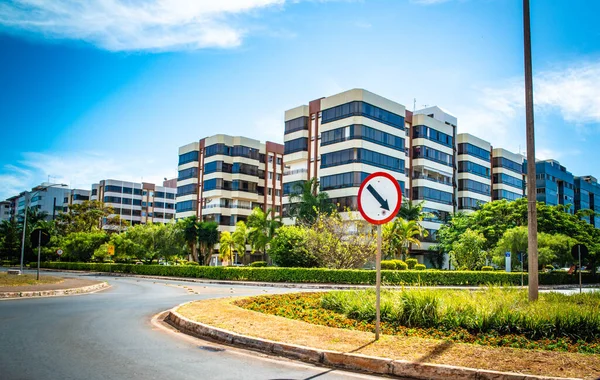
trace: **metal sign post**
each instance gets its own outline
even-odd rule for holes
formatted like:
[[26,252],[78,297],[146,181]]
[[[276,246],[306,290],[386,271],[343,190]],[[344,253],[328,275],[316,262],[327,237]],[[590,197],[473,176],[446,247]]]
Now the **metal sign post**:
[[578,252],[579,270],[579,281],[580,295],[582,292],[582,274],[581,255],[581,247],[582,246],[578,245]]
[[367,222],[377,225],[377,243],[376,266],[376,300],[375,304],[376,310],[375,333],[375,339],[379,341],[380,333],[380,299],[381,277],[381,267],[382,225],[392,220],[397,214],[401,206],[402,195],[398,180],[388,173],[382,172],[375,172],[367,177],[361,184],[358,194],[358,209],[362,216]]
[[571,253],[574,259],[578,261],[578,265],[579,265],[578,269],[579,273],[579,283],[580,293],[582,293],[582,260],[586,258],[589,253],[587,246],[583,244],[577,244],[572,247]]
[[38,233],[38,249],[37,276],[37,281],[39,281],[40,277],[40,270],[41,252],[41,244],[42,232]]

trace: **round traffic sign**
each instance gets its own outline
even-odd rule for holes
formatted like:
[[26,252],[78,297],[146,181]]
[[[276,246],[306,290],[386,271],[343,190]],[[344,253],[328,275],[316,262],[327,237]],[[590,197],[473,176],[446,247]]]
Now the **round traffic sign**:
[[358,209],[365,220],[372,224],[384,224],[392,220],[397,214],[401,205],[402,193],[398,181],[390,174],[383,172],[376,172],[369,175],[361,184],[358,194]]
[[58,249],[56,252],[57,255],[60,256],[63,254],[63,250],[62,249]]

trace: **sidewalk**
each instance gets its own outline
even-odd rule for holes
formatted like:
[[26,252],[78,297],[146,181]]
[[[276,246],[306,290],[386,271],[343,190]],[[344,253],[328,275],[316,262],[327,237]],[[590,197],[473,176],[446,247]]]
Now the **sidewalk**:
[[104,281],[91,280],[75,278],[65,278],[63,282],[51,284],[28,285],[20,286],[6,286],[0,287],[0,299],[32,297],[60,296],[64,295],[88,293],[100,290],[110,286]]

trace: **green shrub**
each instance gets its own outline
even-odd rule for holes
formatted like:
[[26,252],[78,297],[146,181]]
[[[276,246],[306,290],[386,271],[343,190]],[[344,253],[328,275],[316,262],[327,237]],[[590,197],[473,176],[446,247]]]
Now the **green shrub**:
[[267,266],[267,262],[263,261],[255,261],[250,264],[250,267],[265,267]]
[[406,264],[408,265],[408,269],[414,269],[415,265],[419,264],[418,263],[418,260],[414,258],[409,258],[405,260]]
[[381,269],[384,270],[395,270],[397,267],[395,260],[382,260],[381,263]]
[[408,270],[408,266],[407,263],[401,260],[393,260],[393,261],[396,265],[396,270]]
[[[182,266],[116,264],[110,265],[103,263],[43,262],[42,267],[51,269],[84,270],[103,272],[108,272],[110,266],[113,272],[157,276],[187,277],[220,280],[230,280],[272,282],[321,283],[350,284],[375,284],[376,272],[372,270],[311,268],[251,267],[234,267]],[[439,271],[387,270],[382,272],[382,282],[391,285],[440,285],[449,286],[497,284],[508,285],[521,285],[521,273],[509,273],[502,271],[485,272],[479,271]],[[540,273],[539,278],[540,285],[578,284],[578,276],[571,275],[566,272],[553,271]],[[582,281],[587,284],[600,283],[600,275],[588,273],[582,273]],[[527,276],[524,276],[525,284],[527,284]]]
[[555,269],[554,266],[549,264],[550,265],[546,265],[545,268],[546,269],[551,271]]
[[201,265],[197,262],[193,261],[189,261],[183,265],[193,266],[197,266]]
[[306,229],[298,226],[284,226],[279,228],[276,236],[271,241],[268,253],[274,262],[281,267],[299,267],[308,268],[318,266],[318,261],[316,256],[308,250],[306,241],[307,235]]
[[414,270],[425,270],[426,268],[427,267],[423,264],[416,264],[414,268]]
[[491,266],[483,266],[481,269],[481,271],[492,271],[495,269]]

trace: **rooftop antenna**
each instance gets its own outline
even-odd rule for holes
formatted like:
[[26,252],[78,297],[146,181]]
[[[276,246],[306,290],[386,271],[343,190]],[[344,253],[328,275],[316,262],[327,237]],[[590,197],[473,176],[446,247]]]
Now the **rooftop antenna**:
[[416,110],[416,98],[414,98],[413,101],[413,114]]

